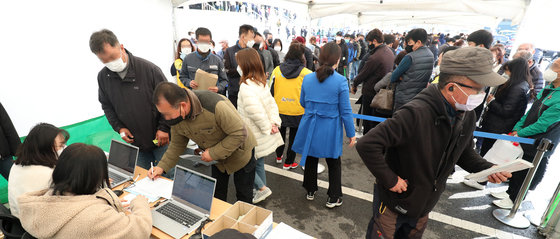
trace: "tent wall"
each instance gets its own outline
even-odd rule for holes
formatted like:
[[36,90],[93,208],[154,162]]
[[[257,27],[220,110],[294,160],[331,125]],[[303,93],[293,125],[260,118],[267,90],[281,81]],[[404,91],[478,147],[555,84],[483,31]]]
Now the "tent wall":
[[113,30],[123,45],[135,55],[150,60],[160,67],[166,76],[170,79],[169,68],[173,60],[173,52],[172,2],[168,0],[145,0],[141,1],[129,0],[114,1],[110,0],[80,1],[62,0],[54,1],[28,0],[26,1],[1,1],[0,6],[0,22],[2,22],[2,38],[0,38],[0,50],[2,57],[0,84],[0,101],[8,112],[20,136],[26,135],[32,126],[39,122],[48,122],[58,126],[69,125],[103,115],[98,98],[97,74],[103,65],[89,49],[89,38],[92,32],[105,28]]
[[558,36],[560,36],[555,26],[556,20],[555,18],[559,12],[560,6],[560,1],[556,0],[532,0],[531,4],[528,9],[526,15],[522,24],[521,24],[517,34],[516,40],[513,46],[514,52],[520,44],[528,42],[528,43],[532,43],[538,48],[546,50],[560,51],[560,45],[558,42]]

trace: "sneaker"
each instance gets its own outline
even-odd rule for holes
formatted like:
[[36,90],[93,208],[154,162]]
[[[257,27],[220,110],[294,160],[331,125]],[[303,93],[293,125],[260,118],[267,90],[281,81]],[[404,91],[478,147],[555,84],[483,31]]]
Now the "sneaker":
[[342,199],[340,198],[330,198],[330,196],[326,204],[326,207],[331,208],[338,207],[336,206],[341,206],[342,204]]
[[467,179],[463,181],[464,184],[470,187],[480,190],[484,190],[485,188],[485,186],[481,184],[480,185],[477,181],[473,180],[467,180]]
[[514,203],[513,202],[509,197],[499,200],[497,200],[493,201],[493,204],[503,209],[510,209],[512,208]]
[[505,192],[499,192],[491,193],[492,196],[498,199],[502,199],[509,198],[509,194],[506,193],[508,192],[503,191]]
[[282,156],[280,157],[276,157],[276,162],[277,164],[281,164],[282,162]]
[[255,196],[253,198],[253,204],[255,204],[260,202],[264,200],[269,196],[271,195],[272,191],[271,192],[270,188],[266,187],[264,190],[260,191],[260,190],[256,192]]
[[253,197],[254,198],[258,190],[254,189],[253,190],[253,195],[252,193]]
[[294,162],[295,163],[290,164],[292,165],[288,164],[284,164],[283,166],[283,169],[286,170],[297,168],[299,164]]
[[311,200],[310,201],[314,200],[314,197],[316,192],[315,191],[313,192],[308,192],[306,196],[307,200]]

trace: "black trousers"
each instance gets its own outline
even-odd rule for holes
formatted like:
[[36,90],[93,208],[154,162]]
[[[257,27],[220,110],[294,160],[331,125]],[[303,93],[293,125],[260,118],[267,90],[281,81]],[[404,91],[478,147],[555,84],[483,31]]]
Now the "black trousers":
[[[327,194],[330,198],[337,198],[342,197],[341,180],[341,162],[340,158],[333,159],[328,157],[326,160],[328,166],[329,182],[329,186]],[[310,156],[307,156],[305,164],[304,178],[303,183],[303,187],[309,192],[314,192],[318,190],[317,181],[317,174],[318,158]]]
[[[236,190],[236,196],[237,200],[245,202],[252,204],[253,195],[252,192],[255,176],[255,172],[256,160],[254,157],[254,149],[250,161],[242,168],[234,173],[234,182]],[[215,197],[219,199],[227,202],[227,195],[228,191],[229,179],[230,175],[225,172],[221,172],[215,165],[212,165],[212,176],[217,180],[216,185],[215,193]]]
[[236,109],[237,107],[237,102],[238,96],[238,92],[229,92],[228,98],[232,104],[233,104]]
[[[296,156],[296,154],[292,149],[293,144],[298,128],[290,127],[289,128],[290,131],[289,136],[289,140],[287,154],[286,161],[285,159],[285,164],[293,164]],[[282,157],[285,148],[285,144],[281,146],[279,146],[276,150],[276,156],[278,157]],[[286,139],[287,127],[282,126],[280,129],[280,133],[282,138],[283,138],[284,142],[286,142]]]
[[[520,192],[522,186],[526,176],[527,176],[529,169],[524,170],[512,173],[512,176],[509,180],[509,184],[508,188],[506,192],[508,193],[510,199],[515,202],[516,198]],[[548,162],[549,157],[543,157],[539,165],[531,183],[529,187],[530,190],[534,190],[537,186],[542,180],[544,176]],[[533,162],[535,156],[531,155],[523,155],[523,159],[529,162]]]
[[[374,110],[370,105],[371,101],[373,100],[374,96],[364,95],[362,95],[362,114],[364,115],[373,116],[374,114]],[[367,120],[363,120],[363,135],[364,135],[371,129],[377,125],[377,122]]]

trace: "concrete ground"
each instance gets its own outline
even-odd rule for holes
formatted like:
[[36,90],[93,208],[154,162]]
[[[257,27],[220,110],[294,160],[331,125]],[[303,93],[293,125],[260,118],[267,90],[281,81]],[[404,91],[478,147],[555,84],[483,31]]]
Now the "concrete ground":
[[[273,211],[273,218],[275,222],[283,222],[301,231],[317,238],[365,238],[367,226],[372,214],[372,195],[374,178],[365,166],[354,148],[348,148],[346,139],[342,158],[343,205],[332,210],[325,207],[327,196],[328,169],[319,175],[319,179],[326,182],[319,182],[319,188],[314,201],[308,201],[305,197],[306,192],[302,186],[303,171],[300,167],[289,170],[283,170],[281,164],[276,164],[274,154],[265,158],[265,168],[267,172],[267,183],[273,192],[270,197],[257,205]],[[468,173],[457,166],[457,172],[448,181],[446,189],[430,216],[429,222],[423,238],[431,239],[466,238],[545,238],[538,234],[536,227],[532,225],[526,229],[515,229],[499,222],[492,215],[492,211],[498,207],[491,204],[494,199],[489,193],[493,191],[505,190],[507,186],[490,184],[485,191],[475,190],[462,183],[462,177]],[[520,215],[527,211],[536,211],[536,215],[542,215],[558,183],[558,178],[548,172],[541,185],[533,192],[528,195],[528,200],[522,204]],[[180,164],[210,176],[210,167],[201,165],[195,167],[191,161],[181,159]],[[231,178],[228,196],[228,202],[235,203],[235,190]],[[557,153],[550,162],[549,169],[560,167]],[[353,104],[359,96],[350,95]],[[354,112],[357,113],[357,106],[353,105]],[[326,166],[324,159],[319,162]],[[300,162],[298,156],[295,162]]]

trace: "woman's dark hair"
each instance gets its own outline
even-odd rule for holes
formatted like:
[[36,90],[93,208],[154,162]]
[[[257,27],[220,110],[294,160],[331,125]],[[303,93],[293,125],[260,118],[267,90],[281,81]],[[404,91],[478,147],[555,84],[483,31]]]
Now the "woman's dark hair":
[[289,48],[289,49],[285,56],[285,61],[290,60],[301,60],[302,62],[302,64],[304,64],[303,59],[304,61],[305,46],[302,44],[296,41],[293,41]]
[[337,64],[341,56],[341,50],[339,46],[334,42],[329,42],[322,47],[319,57],[319,61],[320,65],[316,71],[316,75],[319,81],[319,82],[323,82],[327,78],[334,73],[333,66]]
[[182,42],[187,41],[188,41],[191,47],[191,51],[194,52],[194,46],[192,42],[188,39],[187,38],[183,38],[178,42],[177,49],[175,55],[175,59],[180,59],[181,47]]
[[66,148],[61,155],[55,168],[52,175],[52,181],[51,188],[54,190],[52,195],[61,195],[65,193],[70,193],[76,195],[90,195],[95,193],[100,189],[110,184],[108,174],[108,168],[106,155],[98,146],[88,145],[81,143],[74,143]]
[[398,55],[397,53],[397,55],[394,62],[395,65],[399,65],[403,58],[408,54],[406,50],[402,50],[401,53],[400,51]]
[[272,44],[272,48],[274,48],[274,46],[278,43],[280,43],[281,49],[282,51],[283,49],[283,45],[281,40],[279,39],[275,39]]
[[509,79],[506,83],[499,87],[496,93],[496,97],[497,97],[507,91],[511,87],[518,84],[522,83],[524,81],[529,83],[530,89],[530,93],[529,95],[532,100],[536,97],[536,93],[534,89],[534,86],[531,80],[529,66],[526,60],[521,58],[518,58],[504,63],[504,70],[510,71],[511,75]]
[[58,128],[51,124],[45,123],[40,123],[33,127],[27,136],[22,145],[20,145],[16,153],[17,160],[13,163],[23,166],[34,165],[39,165],[53,168],[57,162],[58,155],[55,148],[55,140],[58,135],[63,135],[65,143],[70,137],[66,130]]

